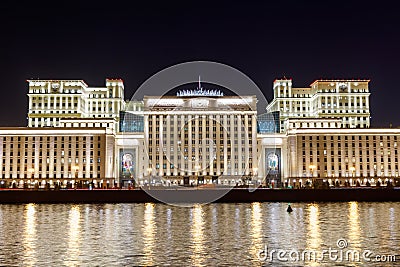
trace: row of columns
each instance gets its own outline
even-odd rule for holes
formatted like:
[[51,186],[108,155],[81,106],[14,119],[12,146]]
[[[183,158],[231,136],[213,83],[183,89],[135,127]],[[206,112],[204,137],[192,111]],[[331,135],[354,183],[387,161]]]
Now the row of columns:
[[[249,174],[249,163],[253,163],[253,168],[257,166],[257,160],[254,163],[251,159],[257,159],[257,126],[256,116],[251,114],[244,115],[244,126],[241,121],[241,115],[232,113],[233,114],[217,114],[210,118],[210,114],[204,115],[187,114],[183,115],[167,115],[161,114],[145,116],[145,131],[149,128],[149,132],[145,134],[145,142],[149,142],[148,137],[152,133],[151,146],[152,163],[149,162],[149,174],[154,175],[164,176],[164,172],[167,176],[174,175],[190,175],[194,173],[200,175],[216,175],[227,174],[229,169],[229,175]],[[252,133],[246,131],[244,135],[244,160],[242,160],[242,125],[246,129],[252,128]],[[228,156],[228,140],[230,140],[230,153]],[[247,166],[246,171],[242,167],[243,163]],[[152,126],[149,125],[149,116],[152,121]],[[187,141],[187,151],[185,151],[185,141]],[[181,129],[178,129],[178,121],[180,122]],[[216,138],[213,139],[214,130],[214,126]],[[207,130],[208,129],[209,138],[206,138]],[[214,169],[214,159],[215,157],[216,169]],[[228,126],[229,126],[231,131],[227,132]],[[182,157],[178,161],[178,154]],[[166,131],[164,134],[164,126],[166,126]],[[181,130],[187,127],[187,131]],[[187,134],[187,140],[183,134]],[[235,126],[238,130],[235,133]],[[158,161],[155,155],[159,156]],[[221,133],[220,125],[223,129]],[[171,163],[174,167],[172,170]],[[200,132],[200,124],[202,128]],[[200,133],[202,137],[200,141]]]

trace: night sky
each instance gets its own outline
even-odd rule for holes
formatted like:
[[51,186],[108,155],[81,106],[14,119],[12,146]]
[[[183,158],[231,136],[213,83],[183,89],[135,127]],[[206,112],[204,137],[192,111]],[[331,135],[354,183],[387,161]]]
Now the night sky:
[[130,99],[134,92],[146,79],[164,68],[183,62],[199,60],[213,61],[229,65],[248,75],[263,91],[268,100],[272,100],[272,80],[285,76],[292,78],[294,87],[306,87],[317,79],[370,79],[372,127],[400,127],[399,97],[400,93],[399,78],[400,46],[400,17],[397,9],[383,1],[369,2],[335,1],[265,1],[253,2],[245,1],[234,3],[230,1],[190,1],[174,2],[130,1],[133,6],[129,7],[116,1],[75,3],[70,1],[54,1],[49,6],[35,1],[17,2],[1,2],[0,29],[2,34],[0,52],[1,84],[0,126],[26,126],[28,79],[83,79],[90,86],[105,86],[105,78],[121,78],[125,82],[125,99]]

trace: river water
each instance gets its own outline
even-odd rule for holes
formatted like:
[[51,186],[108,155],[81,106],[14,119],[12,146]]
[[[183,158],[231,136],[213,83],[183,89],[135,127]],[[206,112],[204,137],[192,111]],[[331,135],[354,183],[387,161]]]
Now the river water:
[[164,204],[44,204],[0,205],[0,266],[7,266],[400,266],[400,202],[371,203],[365,202],[349,202],[347,203],[292,203],[293,213],[286,212],[287,203],[256,203],[195,205],[190,207],[182,207]]

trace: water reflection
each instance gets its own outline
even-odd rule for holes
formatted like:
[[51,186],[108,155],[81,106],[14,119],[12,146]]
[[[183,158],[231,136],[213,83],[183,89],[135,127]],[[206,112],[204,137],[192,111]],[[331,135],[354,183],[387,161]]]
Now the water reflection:
[[37,260],[36,257],[36,243],[37,239],[36,232],[36,208],[35,204],[32,204],[32,203],[25,206],[25,223],[24,228],[23,239],[22,243],[24,248],[24,265],[29,266],[34,266]]
[[192,249],[190,256],[191,260],[193,266],[204,266],[204,218],[203,209],[202,205],[196,204],[191,210],[191,215],[192,221],[191,231]]
[[81,215],[80,208],[79,206],[72,206],[69,212],[69,223],[68,242],[68,246],[66,258],[68,260],[64,263],[68,266],[74,266],[79,265],[80,248],[81,232],[80,219]]
[[287,203],[243,203],[199,205],[190,208],[174,207],[162,204],[155,204],[57,205],[34,204],[26,205],[0,205],[0,265],[5,266],[162,266],[170,265],[177,266],[318,266],[396,266],[362,262],[332,262],[326,256],[323,262],[308,261],[304,262],[280,262],[276,260],[272,263],[260,261],[254,254],[260,248],[267,244],[269,249],[296,249],[320,252],[331,247],[336,248],[337,238],[345,238],[349,244],[349,249],[370,250],[378,254],[398,254],[398,245],[400,241],[400,203],[352,203],[296,203],[291,214],[286,213]]
[[356,202],[349,202],[349,234],[349,238],[348,242],[352,249],[353,248],[360,248],[360,229],[359,210],[358,203]]
[[[321,250],[321,242],[322,244],[320,229],[320,224],[319,226],[320,221],[319,214],[320,216],[319,206],[316,204],[308,204],[307,207],[308,216],[308,220],[307,229],[308,229],[307,236],[306,245],[307,243],[306,251],[311,251],[311,258],[311,262],[309,262],[310,266],[319,266],[319,263],[315,261],[315,258],[318,257],[318,254]],[[317,253],[315,254],[312,253]]]
[[251,243],[250,254],[252,258],[256,258],[257,256],[257,252],[261,249],[263,248],[264,244],[263,244],[262,223],[262,211],[260,202],[256,202],[251,204],[251,228],[250,232],[251,238]]
[[142,264],[149,265],[153,265],[154,263],[154,256],[156,252],[155,249],[155,217],[155,213],[154,209],[155,205],[154,203],[146,203],[145,206],[144,212],[143,233],[143,242],[144,246],[143,250],[144,254],[144,263]]
[[170,208],[168,208],[167,213],[167,238],[170,240],[172,238],[171,225],[172,216],[172,212]]

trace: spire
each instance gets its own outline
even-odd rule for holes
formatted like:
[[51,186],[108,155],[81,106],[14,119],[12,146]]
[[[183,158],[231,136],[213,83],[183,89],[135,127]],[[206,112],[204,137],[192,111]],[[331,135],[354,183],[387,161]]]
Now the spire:
[[199,79],[198,84],[199,82],[198,89],[201,90],[201,78],[199,74]]

